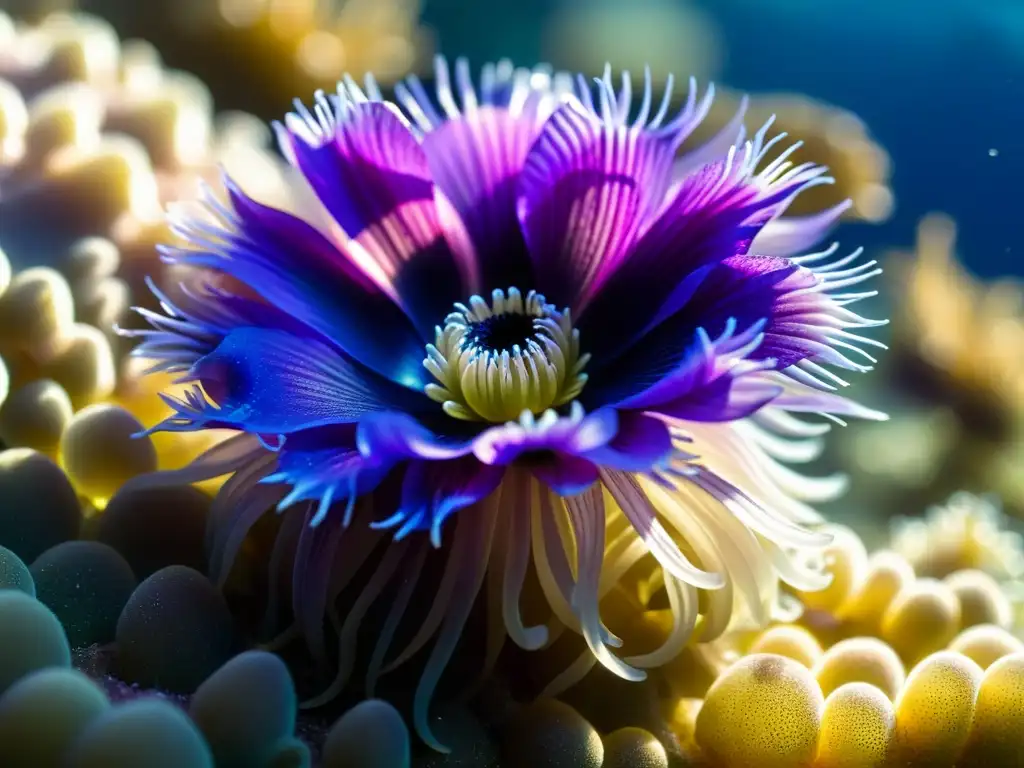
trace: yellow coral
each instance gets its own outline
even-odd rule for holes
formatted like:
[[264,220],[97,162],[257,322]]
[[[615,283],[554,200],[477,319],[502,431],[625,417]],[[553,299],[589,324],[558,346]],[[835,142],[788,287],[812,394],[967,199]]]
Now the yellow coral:
[[794,660],[809,668],[813,667],[822,656],[822,649],[818,642],[811,633],[802,627],[791,625],[779,625],[769,628],[759,635],[748,651],[752,654],[777,654]]
[[[312,94],[317,89],[332,90],[343,71],[359,77],[370,71],[386,83],[428,62],[433,46],[431,31],[419,24],[421,0],[155,0],[144,5],[128,7],[116,2],[119,25],[127,34],[153,41],[169,59],[197,73],[220,101],[261,114],[275,114],[286,108],[295,96]],[[194,54],[198,47],[207,53],[200,58]],[[238,89],[239,82],[250,83],[250,87]],[[92,3],[111,6],[111,0]]]
[[895,699],[904,683],[905,671],[901,660],[892,648],[876,638],[858,637],[841,641],[827,649],[813,670],[824,695],[828,696],[842,686],[856,682],[869,684],[879,689],[891,699]]
[[696,720],[696,741],[704,751],[726,767],[757,766],[761,768],[808,768],[814,761],[824,700],[820,688],[805,666],[785,657],[769,654],[757,654],[745,657],[730,667],[710,688]]
[[980,685],[969,742],[962,761],[957,764],[965,768],[990,768],[1020,765],[1024,751],[1024,653],[1016,653],[993,664],[985,673]]
[[1003,592],[1000,586],[990,575],[978,570],[969,569],[952,573],[944,580],[956,597],[960,605],[960,627],[964,628],[982,624],[993,624],[1002,627],[1009,627],[1012,621],[1012,607],[1009,599]]
[[976,662],[982,669],[986,669],[1003,657],[1024,651],[1024,643],[1001,627],[984,624],[968,628],[959,634],[949,645],[949,650],[960,653]]
[[840,605],[836,612],[837,617],[847,621],[861,623],[869,627],[877,628],[883,616],[901,591],[915,580],[915,575],[912,566],[903,558],[894,552],[880,551],[872,555],[865,570],[864,578],[844,603]]
[[972,494],[961,492],[953,495],[945,504],[929,508],[924,520],[917,518],[898,518],[893,521],[891,539],[893,549],[905,557],[919,574],[941,578],[959,570],[972,569],[981,570],[999,580],[1016,578],[1024,574],[1024,541],[1019,533],[1007,529],[1007,519],[992,501]]
[[920,663],[911,671],[896,703],[896,726],[892,744],[897,765],[932,765],[952,766],[967,742],[974,715],[976,698],[983,673],[979,666],[963,655],[944,651],[932,655]]
[[895,726],[895,714],[892,703],[880,690],[869,684],[853,682],[843,685],[830,694],[825,701],[815,768],[877,768],[883,764],[889,750]]
[[945,647],[955,635],[960,625],[960,606],[954,593],[947,584],[931,579],[919,579],[899,593],[882,618],[881,637],[893,647],[905,661],[913,662]]

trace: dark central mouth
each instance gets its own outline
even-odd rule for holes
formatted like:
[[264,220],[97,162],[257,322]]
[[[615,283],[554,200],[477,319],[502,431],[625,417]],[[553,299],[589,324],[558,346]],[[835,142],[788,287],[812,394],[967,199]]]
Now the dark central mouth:
[[465,346],[494,352],[511,351],[516,345],[525,350],[527,342],[536,338],[536,330],[533,325],[535,317],[523,314],[506,312],[502,314],[492,316],[469,326],[464,339]]

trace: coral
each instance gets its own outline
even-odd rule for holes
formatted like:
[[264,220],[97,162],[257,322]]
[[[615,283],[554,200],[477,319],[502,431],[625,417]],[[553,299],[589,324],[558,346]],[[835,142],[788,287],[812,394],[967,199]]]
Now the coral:
[[[347,71],[358,77],[372,70],[386,83],[429,60],[432,44],[430,32],[417,24],[421,0],[217,0],[189,0],[184,3],[160,0],[142,10],[117,5],[116,21],[125,34],[153,41],[171,61],[196,73],[212,90],[218,102],[264,115],[275,113],[288,104],[295,94],[333,88],[341,72]],[[111,0],[85,0],[84,5],[91,10],[104,11],[112,5]],[[238,82],[249,82],[251,87],[239,89]]]
[[75,414],[61,438],[60,445],[61,460],[70,478],[80,493],[102,508],[124,483],[134,477],[157,470],[158,461],[156,450],[148,436],[136,437],[144,428],[134,416],[119,406],[107,404],[93,404]]
[[893,737],[893,752],[897,764],[909,765],[932,764],[953,765],[966,744],[973,719],[976,700],[983,673],[980,667],[968,658],[959,654],[943,651],[930,656],[912,669],[895,703],[896,725]]
[[929,579],[918,579],[909,585],[897,595],[882,617],[881,638],[890,644],[906,662],[913,663],[946,646],[955,636],[960,625],[960,604],[954,591],[940,581]]
[[982,669],[986,669],[1003,657],[1018,653],[1024,652],[1024,642],[1000,626],[982,624],[963,630],[949,645],[949,650],[962,654],[979,665]]
[[30,567],[36,586],[37,598],[51,609],[63,625],[72,649],[113,641],[119,616],[136,586],[136,579],[129,565],[118,552],[103,543],[92,541],[69,541],[58,545],[41,554]]
[[20,591],[34,597],[36,589],[28,566],[12,551],[0,545],[0,589],[11,589]]
[[604,758],[604,746],[600,737],[592,725],[570,706],[553,699],[542,699],[531,704],[515,715],[505,728],[502,747],[502,765],[506,768],[600,768]]
[[983,571],[975,570],[961,570],[951,574],[944,579],[946,585],[950,588],[960,604],[960,627],[964,628],[982,624],[992,624],[1008,628],[1013,620],[1011,602],[997,581]]
[[126,488],[115,493],[106,506],[97,523],[95,534],[96,539],[111,546],[125,558],[139,579],[146,579],[160,569],[174,565],[186,566],[200,572],[206,571],[205,535],[211,503],[209,495],[188,486],[179,486],[159,489],[138,489]]
[[100,329],[84,323],[76,323],[69,330],[64,340],[64,346],[52,359],[40,366],[40,374],[59,383],[67,393],[74,409],[82,409],[90,404],[107,398],[114,393],[116,384],[115,360],[110,342]]
[[332,726],[323,745],[322,754],[323,768],[407,768],[410,761],[410,734],[401,716],[391,704],[381,700],[370,699],[360,703],[341,716]]
[[191,693],[229,658],[235,641],[235,624],[222,595],[202,574],[183,566],[170,566],[155,573],[142,582],[128,600],[118,620],[116,629],[117,653],[115,666],[118,676],[129,682],[179,693]]
[[69,667],[71,660],[70,648],[63,628],[53,612],[37,600],[17,590],[0,590],[0,697],[14,684],[28,673],[49,667]]
[[992,500],[972,494],[960,492],[950,497],[946,504],[931,506],[923,519],[902,517],[892,520],[891,547],[905,558],[920,575],[942,578],[961,570],[980,570],[1000,581],[1024,576],[1024,539],[1019,532],[1008,529],[1008,519]]
[[810,632],[802,627],[791,625],[778,625],[770,628],[761,633],[749,649],[750,654],[763,654],[767,653],[779,655],[792,659],[812,669],[822,656],[822,647]]
[[1018,653],[999,660],[987,669],[980,683],[970,738],[962,760],[958,765],[964,768],[981,768],[995,766],[1011,766],[1019,763],[1024,752],[1024,654]]
[[650,733],[639,728],[628,727],[613,732],[604,738],[604,760],[601,768],[669,768],[669,762],[665,747]]
[[893,272],[904,297],[893,318],[894,351],[909,368],[921,391],[935,393],[955,408],[968,426],[1009,420],[1011,428],[1017,420],[1024,389],[1024,365],[1017,348],[1024,333],[1021,287],[1008,279],[986,285],[969,274],[956,259],[956,223],[946,215],[931,214],[920,221],[914,251],[893,253],[889,258],[898,268]]
[[161,700],[137,700],[113,707],[87,727],[67,754],[64,763],[64,768],[127,768],[138,766],[149,768],[214,768],[213,759],[209,749],[195,725],[176,707]]
[[844,684],[828,695],[825,700],[815,768],[874,768],[883,764],[890,748],[895,727],[895,713],[891,700],[877,688],[866,683],[853,682]]
[[8,689],[0,699],[0,763],[7,768],[64,768],[63,756],[87,726],[107,712],[111,705],[102,690],[84,674],[75,670],[52,667],[28,674]]
[[[0,349],[32,355],[41,363],[50,362],[63,348],[74,326],[74,303],[70,288],[62,275],[50,267],[32,267],[16,273],[0,297]],[[14,379],[18,380],[19,373],[14,371]]]
[[62,542],[78,538],[82,519],[78,497],[64,472],[50,458],[29,449],[15,448],[0,452],[0,545],[9,549],[29,564],[45,550]]
[[288,669],[278,656],[262,651],[249,651],[233,658],[204,681],[196,690],[190,701],[189,713],[209,744],[218,768],[260,768],[268,765],[281,749],[283,742],[294,735],[297,710],[296,692]]
[[815,756],[824,701],[821,691],[809,670],[801,664],[785,657],[769,654],[756,654],[745,657],[728,668],[709,689],[696,720],[695,740],[709,756],[727,766],[757,765],[766,768],[803,768],[811,764]]
[[60,439],[73,414],[73,406],[67,393],[57,382],[47,379],[40,379],[26,384],[15,390],[0,407],[0,442],[9,447],[26,447],[40,452],[55,460],[58,458]]
[[867,683],[877,688],[891,699],[895,698],[905,682],[905,669],[899,657],[891,647],[876,638],[858,637],[840,641],[826,650],[813,671],[817,681],[824,695],[828,696],[839,687],[851,683]]
[[265,762],[265,768],[310,768],[312,761],[312,756],[309,746],[304,742],[295,738],[285,738],[273,747],[271,757]]

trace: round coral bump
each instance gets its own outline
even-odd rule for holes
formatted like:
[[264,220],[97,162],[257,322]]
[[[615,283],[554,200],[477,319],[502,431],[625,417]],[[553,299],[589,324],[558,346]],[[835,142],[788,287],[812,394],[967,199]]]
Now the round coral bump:
[[986,671],[980,685],[969,742],[962,759],[956,764],[961,768],[977,768],[1016,767],[1024,763],[1024,653],[1015,653],[996,662]]
[[814,673],[824,695],[828,696],[842,685],[857,682],[866,683],[876,687],[893,700],[905,682],[905,669],[896,652],[887,644],[875,638],[867,637],[845,639],[827,649],[815,668]]
[[0,590],[17,590],[34,597],[35,593],[35,587],[29,567],[12,551],[0,545]]
[[77,670],[59,668],[41,669],[28,675],[13,685],[0,699],[0,764],[8,768],[62,768],[64,755],[85,728],[109,709],[110,704],[104,692],[86,676]]
[[25,162],[33,168],[40,168],[52,152],[66,145],[86,146],[98,141],[104,114],[103,96],[98,90],[83,83],[73,82],[58,85],[46,90],[29,105],[29,123],[26,133],[26,153]]
[[[9,259],[4,251],[0,248],[0,297],[6,292],[12,280],[13,271]],[[0,80],[0,130],[2,130],[2,111],[3,107],[2,102],[2,88],[3,82]],[[2,146],[3,137],[0,137],[0,146]]]
[[393,706],[384,701],[371,699],[360,703],[341,716],[330,729],[323,747],[322,754],[324,768],[408,768],[410,764],[410,735],[404,720]]
[[294,734],[297,710],[296,692],[288,669],[278,656],[264,651],[249,651],[231,659],[199,686],[191,700],[189,714],[202,732],[211,748],[218,768],[246,768],[263,765],[274,756],[281,742]]
[[826,697],[818,746],[818,756],[814,768],[878,768],[883,765],[892,739],[895,723],[895,713],[891,700],[880,690],[871,684],[854,682],[842,685]]
[[[274,746],[270,758],[262,764],[263,768],[309,768],[312,764],[312,753],[306,743],[295,737],[287,737]],[[217,763],[218,768],[221,763]]]
[[44,455],[26,448],[14,448],[0,452],[0,545],[8,548],[29,564],[45,550],[64,541],[76,539],[80,531],[82,519],[80,502],[64,471]]
[[156,451],[149,437],[139,438],[133,437],[144,430],[142,424],[127,411],[117,406],[106,404],[95,404],[77,413],[68,425],[61,439],[60,450],[62,462],[70,478],[80,492],[102,507],[124,483],[135,476],[157,470]]
[[74,324],[74,307],[72,294],[66,279],[55,270],[45,267],[35,267],[20,272],[14,276],[7,289],[0,298],[0,343],[29,353],[41,359],[50,358],[62,350]]
[[189,486],[149,489],[128,487],[117,492],[110,500],[99,519],[95,538],[110,545],[123,555],[139,578],[145,579],[162,568],[173,565],[183,565],[202,572],[206,571],[205,535],[211,503],[209,495]]
[[518,713],[506,727],[503,737],[502,764],[508,768],[601,768],[604,758],[604,747],[600,737],[592,725],[572,707],[557,700],[547,699],[533,703]]
[[628,727],[617,730],[604,738],[604,748],[605,756],[601,768],[668,768],[669,764],[666,749],[659,740],[651,733],[640,728]]
[[949,650],[960,653],[976,662],[982,669],[986,669],[1003,657],[1024,652],[1024,643],[1002,627],[991,625],[978,625],[964,630],[950,643]]
[[20,591],[3,589],[0,593],[0,695],[24,676],[37,670],[49,667],[69,667],[71,660],[69,644],[63,628],[53,612],[40,602]]
[[67,541],[48,550],[32,563],[31,570],[36,586],[38,599],[52,609],[66,630],[72,649],[108,643],[114,639],[117,622],[123,608],[136,586],[136,579],[129,565],[117,551],[105,544],[94,541]]
[[919,579],[898,595],[883,617],[881,630],[883,639],[890,644],[907,663],[912,663],[947,646],[958,630],[960,617],[960,605],[953,591],[946,585],[939,581],[931,579]]
[[757,654],[776,654],[790,658],[809,668],[813,668],[822,656],[822,648],[816,639],[804,628],[792,625],[777,625],[766,630],[756,639],[750,649],[750,653]]
[[73,407],[67,392],[56,382],[49,379],[42,379],[28,383],[12,392],[0,408],[0,440],[9,447],[31,448],[52,458],[57,458],[61,435],[73,416]]
[[896,726],[893,745],[897,765],[954,765],[968,738],[975,709],[975,703],[983,673],[977,664],[961,654],[944,651],[930,656],[912,669],[896,703]]
[[179,693],[191,693],[229,658],[234,644],[234,623],[223,596],[202,574],[181,566],[171,566],[155,573],[140,584],[128,601],[119,618],[116,629],[117,650],[116,665],[119,675],[127,681]]
[[63,268],[73,288],[83,283],[94,283],[114,275],[117,271],[121,261],[120,253],[117,246],[110,240],[100,237],[86,237],[74,242],[67,252]]
[[1003,627],[1009,627],[1012,621],[1012,606],[1000,586],[992,576],[980,570],[969,569],[955,572],[944,579],[959,601],[961,611],[960,628],[966,628],[982,624],[992,624]]
[[116,368],[109,340],[98,327],[78,322],[68,333],[65,348],[42,368],[43,375],[56,381],[64,387],[76,409],[81,409],[112,394],[116,384]]
[[862,582],[839,609],[836,615],[847,620],[877,626],[884,614],[898,594],[915,579],[913,569],[905,559],[896,553],[887,551],[873,553],[870,559]]
[[833,536],[833,542],[824,550],[825,566],[826,572],[833,578],[828,586],[821,590],[798,593],[801,600],[807,608],[834,612],[853,592],[864,579],[868,564],[868,556],[864,545],[860,537],[848,527],[839,525],[830,525],[823,529]]
[[2,358],[0,358],[0,407],[7,401],[10,389],[10,375]]
[[24,136],[28,121],[28,111],[20,92],[14,85],[5,80],[0,79],[0,166],[12,164],[19,162],[24,154]]
[[54,49],[48,66],[54,74],[64,79],[93,83],[109,83],[116,77],[120,47],[117,35],[112,26],[98,17],[84,14],[71,14],[59,13],[48,16],[40,25],[40,29],[52,42]]
[[762,768],[801,768],[811,765],[815,756],[824,701],[820,688],[807,668],[786,657],[770,654],[757,654],[745,657],[727,669],[709,690],[696,721],[696,741],[701,748],[724,766],[756,765]]
[[152,768],[213,768],[214,763],[209,748],[196,727],[180,709],[162,700],[145,699],[133,701],[114,707],[87,727],[68,754],[62,768],[128,768],[132,766]]

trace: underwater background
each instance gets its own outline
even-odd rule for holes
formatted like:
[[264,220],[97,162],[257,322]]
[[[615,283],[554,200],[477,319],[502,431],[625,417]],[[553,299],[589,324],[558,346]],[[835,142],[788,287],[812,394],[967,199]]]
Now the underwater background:
[[[1024,251],[1019,241],[1024,171],[1024,2],[1005,0],[890,3],[842,0],[0,0],[0,768],[470,768],[854,768],[1024,766]],[[444,120],[472,114],[461,57],[486,107],[544,111],[562,73],[632,72],[634,116],[647,66],[656,99],[674,75],[672,156],[707,158],[747,95],[746,128],[756,159],[733,166],[739,201],[776,223],[794,215],[818,239],[779,233],[770,253],[818,288],[778,281],[763,289],[797,318],[768,329],[769,341],[792,331],[807,365],[778,391],[793,409],[707,400],[659,403],[632,391],[613,405],[620,435],[589,451],[575,447],[608,410],[587,394],[630,386],[603,380],[568,312],[510,287],[427,322],[432,397],[450,415],[497,425],[485,448],[468,426],[439,437],[407,415],[325,435],[263,425],[299,417],[308,390],[261,385],[286,358],[312,379],[331,369],[313,336],[276,357],[273,343],[229,345],[239,327],[317,325],[331,303],[367,314],[357,342],[362,397],[387,401],[401,376],[378,379],[400,337],[378,327],[374,301],[323,283],[317,260],[336,236],[364,247],[384,275],[355,262],[417,323],[416,288],[452,276],[436,265],[404,282],[390,274],[382,238],[358,196],[390,162],[411,178],[409,155],[382,153],[351,179],[322,159],[318,132],[341,131],[373,91],[342,84],[337,116],[313,108],[313,92],[373,72],[386,98],[396,84],[410,134],[425,142]],[[498,338],[486,320],[532,314],[559,387],[497,393],[449,374],[466,363],[452,345]],[[758,280],[746,275],[717,299],[735,312],[703,345],[709,379],[763,375],[767,362],[729,368],[764,339],[734,320],[760,311]],[[419,484],[363,487],[308,468],[336,438],[351,459],[389,451],[417,468]],[[642,465],[657,440],[636,401],[674,421],[673,465]],[[478,261],[510,257],[521,234],[481,247],[470,206],[452,194]],[[701,457],[735,491],[678,492]],[[491,173],[486,151],[465,169],[455,154],[430,169],[435,179]],[[688,123],[688,77],[718,88],[705,116]],[[763,149],[756,130],[771,118],[788,143]],[[255,348],[271,350],[265,364],[231,375]],[[641,278],[615,300],[640,313]],[[710,185],[687,212],[696,218],[722,188]],[[793,177],[773,159],[796,140]],[[430,475],[440,454],[459,467],[450,478]],[[593,102],[620,97],[618,80],[605,80]],[[736,235],[736,257],[769,238]],[[308,452],[289,465],[288,439]],[[193,390],[176,378],[203,369]],[[725,310],[704,309],[709,330]],[[297,110],[275,136],[268,125]],[[814,185],[821,166],[836,183]],[[374,509],[397,504],[394,521]]]

